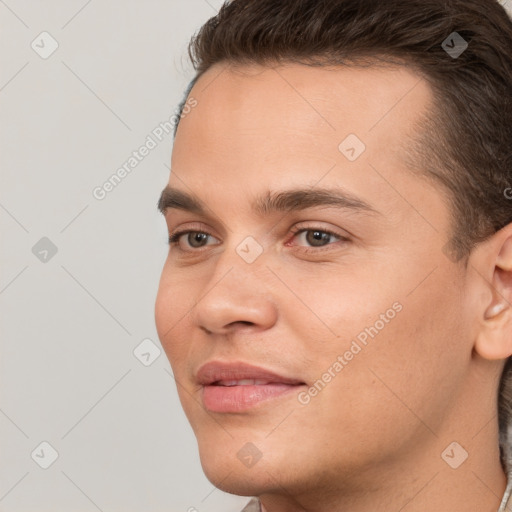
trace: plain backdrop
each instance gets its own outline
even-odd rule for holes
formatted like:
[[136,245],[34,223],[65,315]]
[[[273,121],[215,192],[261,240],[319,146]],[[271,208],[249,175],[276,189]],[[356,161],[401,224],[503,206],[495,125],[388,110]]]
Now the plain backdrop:
[[[221,0],[0,0],[0,153],[1,157],[0,212],[1,243],[0,264],[1,355],[0,382],[0,512],[194,512],[238,512],[249,499],[227,495],[214,488],[202,474],[194,437],[179,404],[171,369],[157,338],[153,310],[160,272],[167,253],[166,226],[155,205],[168,177],[173,134],[164,134],[162,124],[172,116],[193,73],[185,51],[191,35],[220,8]],[[145,144],[151,147],[135,166],[129,158]],[[98,191],[115,173],[123,179]],[[124,165],[130,172],[117,171]]]

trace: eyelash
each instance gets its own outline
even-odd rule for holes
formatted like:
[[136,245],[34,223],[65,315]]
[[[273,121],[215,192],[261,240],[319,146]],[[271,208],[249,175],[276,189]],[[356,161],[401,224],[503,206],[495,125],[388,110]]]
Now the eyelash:
[[[296,226],[291,229],[292,238],[295,238],[299,234],[305,232],[317,231],[323,233],[324,233],[339,239],[337,242],[349,242],[348,238],[340,233],[324,228],[320,228],[317,226]],[[182,252],[196,252],[206,248],[207,246],[199,248],[185,249],[179,248],[179,240],[182,236],[192,233],[199,233],[211,236],[207,231],[198,229],[187,229],[183,230],[179,230],[169,235],[168,241],[169,245],[178,247]],[[332,242],[323,246],[316,247],[310,246],[311,247],[299,246],[301,251],[305,253],[313,252],[318,253],[324,250],[332,250],[332,247],[336,242]]]

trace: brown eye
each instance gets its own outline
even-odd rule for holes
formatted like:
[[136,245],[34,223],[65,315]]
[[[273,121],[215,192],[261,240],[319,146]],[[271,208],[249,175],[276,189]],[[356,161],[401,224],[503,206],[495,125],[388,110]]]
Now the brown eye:
[[344,249],[351,240],[345,233],[331,230],[320,225],[296,225],[291,230],[294,237],[284,245],[288,247],[295,247],[298,252],[305,254],[318,255],[326,251],[332,251]]
[[169,236],[169,244],[176,247],[181,250],[184,251],[201,248],[213,244],[218,241],[217,239],[205,232],[189,230],[175,232]]
[[295,237],[297,239],[298,245],[313,247],[323,247],[331,244],[344,238],[336,234],[326,230],[314,229],[302,229],[296,232]]
[[317,247],[325,245],[330,242],[333,235],[329,233],[324,231],[314,230],[305,230],[306,236],[306,241],[312,246]]
[[190,246],[196,248],[201,247],[205,245],[208,239],[209,234],[208,236],[206,233],[196,232],[190,232],[187,236],[187,241]]

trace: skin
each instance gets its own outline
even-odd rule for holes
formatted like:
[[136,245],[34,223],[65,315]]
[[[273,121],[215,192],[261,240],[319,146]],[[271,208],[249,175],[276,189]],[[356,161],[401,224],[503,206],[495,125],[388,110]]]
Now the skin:
[[[286,63],[276,67],[218,64],[205,72],[190,93],[198,104],[180,123],[173,150],[169,187],[193,194],[205,204],[207,216],[172,207],[164,211],[170,234],[180,229],[208,234],[204,246],[192,246],[186,234],[171,246],[162,273],[156,304],[156,327],[174,373],[181,402],[197,438],[203,470],[212,483],[232,494],[259,496],[266,512],[348,510],[355,512],[373,510],[418,512],[497,511],[507,482],[499,461],[496,392],[504,361],[512,352],[512,224],[474,249],[466,266],[445,256],[452,222],[448,198],[441,188],[406,169],[407,136],[433,99],[428,84],[406,68],[319,68]],[[209,360],[248,362],[303,381],[306,392],[351,346],[352,340],[398,302],[402,308],[326,386],[304,406],[293,392],[240,413],[213,413],[204,409],[194,372]],[[270,191],[275,193],[296,188],[340,188],[369,204],[374,212],[329,206],[300,209],[295,212],[254,212],[250,206],[255,197]],[[337,147],[351,133],[365,143],[367,149],[352,163]],[[247,263],[235,250],[247,236],[253,237],[264,251],[253,263]],[[250,441],[263,455],[250,469],[242,464],[236,453]],[[455,470],[441,456],[453,441],[459,444],[446,460],[469,457]],[[311,232],[327,229],[337,233],[316,246]]]

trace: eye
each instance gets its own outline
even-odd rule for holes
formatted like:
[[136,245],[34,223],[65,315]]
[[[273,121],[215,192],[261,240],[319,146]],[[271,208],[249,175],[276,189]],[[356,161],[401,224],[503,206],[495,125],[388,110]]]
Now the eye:
[[209,245],[213,245],[209,243],[209,238],[216,239],[207,233],[199,231],[193,231],[189,230],[187,231],[180,231],[173,233],[169,236],[169,244],[172,245],[179,246],[182,250],[197,249]]
[[308,229],[300,232],[296,236],[299,240],[304,241],[308,244],[314,247],[318,247],[326,245],[332,242],[332,238],[338,238],[333,234],[325,231]]
[[348,241],[348,238],[339,233],[327,229],[315,227],[298,227],[293,230],[294,235],[292,240],[300,242],[293,245],[303,246],[307,250],[313,248],[321,248],[332,245],[336,242],[341,242]]
[[[292,244],[289,242],[284,245],[296,245],[303,248],[303,252],[313,251],[317,252],[323,248],[328,249],[337,242],[348,242],[349,240],[346,236],[327,229],[322,228],[316,227],[296,227],[291,230],[293,235],[292,239],[296,242]],[[204,231],[188,229],[175,232],[169,235],[169,244],[176,247],[183,252],[191,252],[212,245],[219,243],[219,240],[208,233]]]

